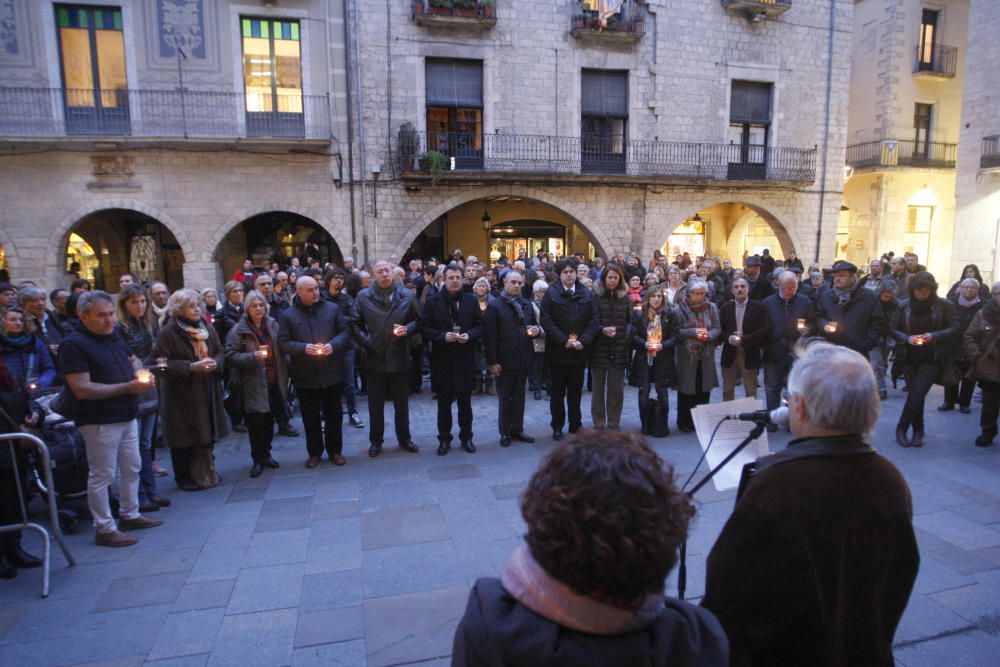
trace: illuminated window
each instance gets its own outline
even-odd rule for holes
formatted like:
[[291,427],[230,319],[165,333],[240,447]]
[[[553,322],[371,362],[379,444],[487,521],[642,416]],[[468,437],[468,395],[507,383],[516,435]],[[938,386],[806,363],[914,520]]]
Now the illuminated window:
[[483,118],[483,69],[481,61],[448,60],[427,60],[425,78],[428,148],[455,159],[455,168],[478,168],[482,166]]
[[281,19],[270,19],[243,17],[241,21],[244,81],[248,122],[248,133],[252,135],[300,135],[303,131],[302,118],[303,110],[300,27],[297,21]]
[[929,242],[934,210],[933,206],[908,206],[904,238],[904,252],[915,252],[925,266],[929,260],[930,246]]
[[934,71],[935,47],[937,41],[938,23],[940,11],[924,9],[922,11],[920,33],[918,47],[918,66],[920,70]]

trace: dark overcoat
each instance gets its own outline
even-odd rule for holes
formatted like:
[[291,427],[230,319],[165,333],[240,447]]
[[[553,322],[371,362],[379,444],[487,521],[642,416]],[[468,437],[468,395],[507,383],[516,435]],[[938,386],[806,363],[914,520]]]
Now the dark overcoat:
[[421,315],[420,326],[424,339],[431,342],[430,363],[432,391],[443,395],[469,393],[474,389],[476,373],[476,343],[481,338],[483,330],[482,314],[477,297],[471,293],[460,292],[458,296],[458,312],[457,321],[462,333],[469,334],[469,342],[463,343],[445,341],[445,335],[453,330],[453,318],[449,308],[446,290],[442,290],[426,301]]
[[[378,296],[378,287],[374,284],[358,292],[355,300],[356,318],[350,325],[354,341],[365,351],[364,362],[366,371],[381,373],[396,373],[408,370],[411,358],[410,343],[419,332],[419,311],[415,297],[410,291],[396,284],[386,303]],[[392,333],[395,324],[406,326],[406,336],[397,337]]]
[[[241,386],[241,406],[244,412],[260,414],[270,413],[271,409],[265,361],[256,358],[255,352],[261,347],[245,315],[230,332],[225,345],[225,359],[231,373],[235,373]],[[271,341],[268,362],[274,364],[277,386],[283,399],[287,400],[288,370],[284,355],[277,348],[279,325],[273,318],[268,316],[265,321]]]
[[814,303],[808,296],[798,293],[791,299],[786,301],[778,294],[767,297],[762,303],[768,315],[768,336],[763,352],[763,361],[771,363],[791,363],[794,347],[802,336],[798,329],[798,320],[805,320],[810,332],[816,332],[816,315]]
[[[502,373],[527,373],[531,367],[534,350],[532,339],[527,334],[526,327],[537,325],[534,308],[528,300],[518,296],[513,304],[500,297],[490,299],[484,315],[484,334],[486,363],[489,365],[500,364]],[[520,310],[521,316],[514,310],[515,306]]]
[[[623,369],[628,365],[630,336],[629,331],[633,310],[631,301],[627,298],[625,286],[620,286],[612,292],[607,291],[599,281],[594,291],[595,314],[598,332],[594,340],[591,366],[597,368],[606,368]],[[615,336],[609,339],[600,330],[614,325],[616,331]]]
[[[298,387],[309,389],[320,389],[338,385],[344,381],[344,355],[350,340],[349,330],[339,309],[334,303],[320,299],[312,307],[307,307],[296,297],[292,306],[283,312],[279,321],[278,345],[281,352],[289,356],[289,373],[294,384]],[[332,353],[323,357],[306,354],[306,345],[322,343],[331,345]]]
[[[560,282],[556,281],[547,291],[540,306],[541,316],[541,324],[546,334],[546,358],[549,363],[568,365],[585,365],[591,355],[591,347],[598,332],[597,318],[593,306],[593,293],[578,283],[571,295]],[[585,349],[579,350],[565,348],[571,334],[576,334]]]
[[669,387],[676,387],[675,350],[675,323],[670,309],[666,308],[656,316],[661,332],[661,343],[664,347],[654,356],[652,365],[649,363],[645,346],[649,331],[650,322],[643,311],[634,311],[631,332],[633,346],[635,350],[636,359],[633,368],[638,375],[637,379],[640,384],[647,382],[652,386]]
[[189,335],[178,326],[176,319],[170,317],[159,331],[151,354],[152,358],[167,357],[167,371],[160,376],[157,383],[160,388],[160,412],[165,443],[172,448],[183,448],[209,445],[229,435],[224,407],[221,381],[224,367],[224,354],[215,328],[205,325],[210,335],[206,341],[209,356],[216,360],[217,367],[212,373],[192,372],[189,365],[199,360]]
[[[871,291],[858,285],[844,306],[838,305],[836,289],[830,288],[820,294],[817,304],[818,328],[817,335],[824,337],[830,342],[853,349],[865,355],[879,343],[880,333],[883,324],[882,317],[882,310],[879,306],[879,298]],[[836,332],[832,334],[826,333],[825,328],[829,322],[837,322],[838,326]]]

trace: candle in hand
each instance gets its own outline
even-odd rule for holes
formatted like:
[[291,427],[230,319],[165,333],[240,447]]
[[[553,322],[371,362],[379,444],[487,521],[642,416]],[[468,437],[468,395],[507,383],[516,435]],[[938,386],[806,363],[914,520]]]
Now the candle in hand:
[[837,330],[838,326],[836,322],[831,322],[826,325],[825,330],[828,333],[835,333]]
[[152,373],[148,370],[144,369],[140,369],[136,374],[136,380],[140,383],[144,384],[148,384],[152,382]]
[[165,369],[167,365],[167,357],[156,357],[156,365],[158,369]]

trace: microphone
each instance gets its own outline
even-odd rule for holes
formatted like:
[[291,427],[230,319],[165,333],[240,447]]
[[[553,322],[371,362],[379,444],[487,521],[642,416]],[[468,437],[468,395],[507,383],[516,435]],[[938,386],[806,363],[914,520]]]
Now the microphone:
[[761,410],[750,412],[736,414],[729,417],[730,420],[750,421],[757,424],[774,425],[781,427],[787,427],[789,423],[788,411],[788,407],[783,407],[773,410]]

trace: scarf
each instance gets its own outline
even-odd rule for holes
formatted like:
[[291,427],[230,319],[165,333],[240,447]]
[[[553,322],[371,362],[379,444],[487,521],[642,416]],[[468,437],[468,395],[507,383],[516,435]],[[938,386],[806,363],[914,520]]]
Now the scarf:
[[501,295],[501,299],[512,308],[519,323],[523,328],[525,325],[525,316],[520,304],[517,296],[511,295],[504,291]]
[[[696,306],[687,299],[680,303],[678,307],[685,328],[702,328],[708,330],[711,326],[710,310],[708,307],[709,303],[707,299]],[[697,338],[685,338],[684,345],[691,359],[691,364],[697,364],[701,359],[707,343]]]
[[503,570],[501,581],[504,589],[520,603],[534,612],[571,630],[605,636],[619,635],[634,631],[649,625],[664,609],[664,597],[662,593],[648,594],[638,609],[622,609],[575,592],[568,586],[551,575],[533,558],[527,545],[522,544],[512,553]]
[[913,313],[919,315],[925,315],[931,311],[936,299],[935,297],[930,297],[922,301],[918,299],[914,298],[910,301],[910,306]]
[[23,333],[18,336],[0,336],[4,344],[16,350],[22,350],[34,345],[33,344],[33,335],[28,333]]
[[980,297],[977,295],[974,299],[970,300],[965,298],[961,293],[959,293],[958,300],[958,304],[963,307],[971,307],[977,304],[981,301]]
[[208,357],[208,349],[205,341],[209,338],[209,332],[204,326],[202,320],[194,323],[179,317],[176,320],[178,327],[189,335],[192,346],[199,361]]
[[156,318],[158,324],[161,326],[163,325],[167,317],[167,307],[165,306],[161,308],[150,302],[150,306]]
[[628,297],[633,304],[641,303],[642,299],[642,287],[638,288],[628,288],[627,293]]
[[834,287],[833,288],[838,306],[842,308],[849,302],[860,284],[860,281],[856,280],[850,286],[845,289]]
[[391,298],[395,290],[395,286],[391,285],[386,288],[382,288],[375,284],[375,293],[382,302],[388,307],[391,303]]

